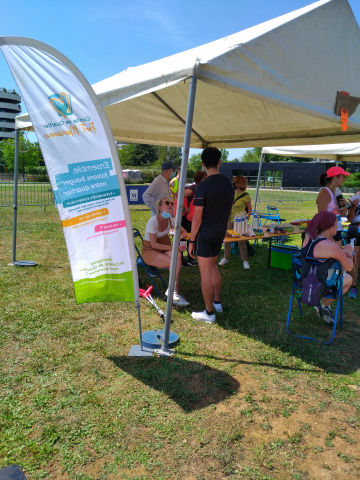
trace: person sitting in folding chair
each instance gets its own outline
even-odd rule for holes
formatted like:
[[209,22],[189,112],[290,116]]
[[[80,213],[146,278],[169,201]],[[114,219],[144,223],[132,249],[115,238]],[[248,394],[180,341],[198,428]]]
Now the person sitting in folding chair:
[[[156,206],[158,214],[154,216],[147,222],[141,254],[143,261],[148,265],[155,266],[159,268],[170,268],[171,259],[173,251],[173,246],[170,240],[169,233],[170,229],[175,227],[175,220],[171,215],[173,208],[173,202],[166,198],[162,198],[156,202]],[[177,252],[178,256],[173,303],[178,306],[186,306],[190,304],[178,293],[179,283],[179,277],[181,266],[181,254],[185,249],[185,245],[180,245]],[[181,226],[180,238],[185,238],[188,232]],[[167,289],[165,295],[169,294]]]
[[[339,261],[344,270],[351,271],[354,266],[351,246],[347,245],[342,248],[334,241],[334,237],[337,231],[337,216],[331,212],[323,211],[316,214],[308,225],[305,231],[307,235],[304,240],[302,247],[302,256],[318,259],[320,261],[328,259],[335,259]],[[325,294],[318,305],[313,307],[318,317],[322,319],[325,325],[330,326],[334,326],[334,321],[330,305],[335,299],[328,298]],[[352,279],[350,275],[346,273],[343,276],[343,293],[344,295],[351,285]]]

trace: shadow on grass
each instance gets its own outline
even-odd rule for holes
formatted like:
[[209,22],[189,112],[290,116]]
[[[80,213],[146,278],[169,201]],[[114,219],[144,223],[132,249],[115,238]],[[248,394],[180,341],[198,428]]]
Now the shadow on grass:
[[218,403],[237,392],[240,386],[237,380],[230,375],[224,372],[194,361],[190,361],[175,357],[169,358],[154,357],[140,358],[124,356],[107,357],[111,361],[119,368],[150,387],[164,393],[181,407],[186,412],[202,409],[212,404]]
[[[267,268],[268,248],[257,248],[255,256],[250,259],[251,269],[244,272],[241,259],[232,256],[228,265],[221,267],[222,283],[222,300],[224,313],[217,315],[218,326],[226,330],[233,331],[257,341],[251,350],[252,362],[280,368],[287,366],[291,369],[297,365],[304,369],[320,368],[332,373],[341,374],[351,373],[360,369],[360,351],[358,347],[360,337],[359,300],[350,300],[344,297],[343,328],[337,330],[334,341],[330,346],[307,340],[295,338],[287,334],[285,329],[293,276],[292,272],[274,268]],[[325,327],[309,306],[304,308],[304,320],[300,320],[296,303],[294,301],[291,328],[292,333],[312,336],[327,341],[331,336],[331,329]],[[187,290],[184,295],[194,310],[203,309],[203,301],[200,295],[200,288],[194,288],[198,280],[192,269],[181,277],[182,284],[187,283]]]

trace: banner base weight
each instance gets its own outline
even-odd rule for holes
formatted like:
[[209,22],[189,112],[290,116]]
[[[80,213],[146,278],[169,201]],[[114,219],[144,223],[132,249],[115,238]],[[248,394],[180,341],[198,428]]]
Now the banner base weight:
[[153,350],[145,347],[144,346],[142,351],[140,345],[133,345],[130,350],[128,356],[145,357],[151,357],[153,354]]
[[[143,332],[142,336],[142,340],[143,346],[153,349],[161,349],[163,345],[163,341],[164,329],[157,329],[155,330],[151,330]],[[170,332],[168,348],[172,348],[176,346],[179,341],[179,337],[175,332]]]

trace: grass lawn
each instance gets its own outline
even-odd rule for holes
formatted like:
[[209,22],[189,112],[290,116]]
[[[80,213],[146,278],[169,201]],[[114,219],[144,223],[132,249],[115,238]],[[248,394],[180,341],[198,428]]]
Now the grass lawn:
[[[344,327],[330,347],[287,336],[285,327],[292,277],[291,272],[267,267],[267,247],[259,247],[250,261],[251,270],[244,270],[239,257],[231,257],[231,262],[222,268],[224,313],[217,315],[217,325],[200,324],[190,318],[191,310],[203,309],[198,267],[183,269],[181,273],[181,292],[192,305],[186,309],[174,309],[172,330],[180,335],[181,342],[173,358],[131,358],[127,356],[131,345],[138,343],[137,317],[133,304],[119,303],[75,304],[68,259],[57,211],[52,205],[42,215],[37,207],[20,207],[18,217],[18,260],[33,260],[40,264],[34,268],[15,268],[7,266],[11,259],[12,229],[12,208],[0,208],[0,467],[15,463],[21,465],[29,479],[173,479],[198,480],[222,479],[287,480],[360,478],[360,407],[359,300],[344,299]],[[280,215],[289,220],[314,214],[314,203],[287,202],[279,206]],[[330,333],[310,310],[306,310],[304,324],[294,321],[294,328],[324,337]],[[160,328],[162,324],[154,309],[141,300],[143,329]],[[143,232],[150,213],[143,206],[131,209],[133,224]],[[157,302],[164,311],[166,306],[163,299]],[[141,271],[141,284],[148,282]],[[294,236],[290,242],[300,242]]]

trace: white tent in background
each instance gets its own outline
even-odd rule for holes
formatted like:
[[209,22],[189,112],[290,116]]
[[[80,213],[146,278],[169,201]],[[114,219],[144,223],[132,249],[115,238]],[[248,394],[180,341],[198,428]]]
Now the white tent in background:
[[308,158],[317,158],[341,161],[360,162],[360,143],[345,143],[341,144],[321,145],[305,145],[282,147],[266,147],[262,148],[259,166],[254,208],[255,210],[257,205],[263,156],[267,154],[272,154]]
[[[322,0],[309,6],[219,40],[163,59],[127,70],[93,85],[100,102],[104,108],[116,141],[182,146],[189,90],[189,79],[193,74],[198,80],[190,146],[200,148],[211,146],[222,148],[281,145],[322,144],[360,141],[360,107],[349,119],[349,127],[344,134],[341,128],[339,116],[334,114],[337,91],[347,91],[353,96],[360,96],[360,30],[347,0]],[[17,128],[32,127],[27,116],[21,115],[16,122]]]
[[274,154],[278,155],[311,158],[317,158],[341,161],[360,162],[360,143],[347,143],[349,144],[315,145],[306,145],[286,147],[266,147],[262,149],[262,154]]

